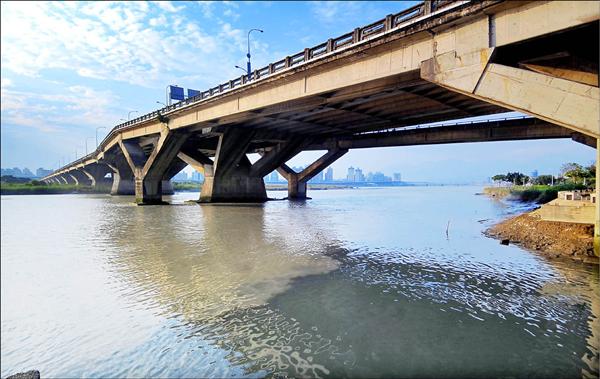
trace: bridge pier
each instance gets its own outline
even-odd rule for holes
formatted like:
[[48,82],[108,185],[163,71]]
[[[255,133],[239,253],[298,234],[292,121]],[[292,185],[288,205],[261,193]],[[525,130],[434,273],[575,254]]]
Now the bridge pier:
[[237,129],[231,128],[220,135],[213,164],[211,165],[205,158],[199,161],[203,166],[205,179],[201,189],[199,202],[262,202],[267,200],[266,191],[262,175],[258,172],[252,170],[252,165],[246,154],[254,134],[252,130]]
[[112,184],[105,180],[105,175],[110,172],[112,172],[111,168],[107,165],[98,163],[99,164],[92,164],[88,165],[84,168],[78,169],[90,180],[90,184],[96,191],[106,190],[106,192],[109,192]]
[[288,200],[303,200],[307,199],[307,182],[330,165],[346,153],[349,150],[336,147],[330,150],[320,158],[312,164],[299,173],[297,173],[287,166],[288,165],[283,164],[277,169],[280,174],[285,177],[288,183]]
[[[183,144],[189,135],[185,133],[173,132],[164,126],[151,154],[147,157],[138,143],[131,141],[118,141],[124,156],[134,176],[134,186],[136,201],[138,205],[162,204],[163,186],[163,179],[172,165]],[[172,185],[170,189],[172,192]]]
[[78,185],[87,186],[92,186],[92,180],[80,169],[75,169],[70,172],[70,174],[74,177],[77,182],[76,184]]

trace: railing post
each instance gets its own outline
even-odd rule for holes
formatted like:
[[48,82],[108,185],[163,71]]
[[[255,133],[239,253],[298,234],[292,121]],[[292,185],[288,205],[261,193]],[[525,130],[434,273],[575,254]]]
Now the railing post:
[[393,20],[394,16],[392,14],[388,14],[385,19],[384,30],[387,31],[392,29],[394,25],[393,24]]
[[272,74],[274,71],[274,66],[271,62],[269,65],[269,74]]
[[423,4],[423,14],[430,14],[432,11],[432,1],[430,0],[425,0]]
[[233,80],[230,80],[229,83],[229,89],[232,89],[233,87]]
[[285,61],[285,67],[287,68],[291,66],[291,60],[290,56],[286,56]]
[[328,39],[326,47],[326,50],[329,54],[329,52],[333,51],[333,39],[329,38],[331,39]]
[[352,36],[353,43],[356,43],[360,41],[361,39],[361,28],[355,28],[353,32],[353,38]]
[[309,48],[305,48],[304,51],[304,62],[307,62],[310,58],[310,50]]

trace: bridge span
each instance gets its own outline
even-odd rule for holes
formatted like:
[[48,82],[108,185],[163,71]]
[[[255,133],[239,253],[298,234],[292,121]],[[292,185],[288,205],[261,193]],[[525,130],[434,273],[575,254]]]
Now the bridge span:
[[[134,195],[139,204],[162,203],[162,194],[169,191],[171,178],[188,164],[205,175],[200,196],[202,202],[261,201],[267,199],[263,177],[275,169],[288,179],[288,198],[306,198],[306,181],[351,149],[369,147],[550,138],[570,138],[598,149],[600,142],[598,68],[600,6],[598,2],[562,1],[489,1],[427,1],[292,55],[245,75],[209,89],[193,97],[115,126],[95,151],[58,169],[42,180],[97,185],[111,172],[112,194]],[[518,111],[532,118],[420,128],[412,126],[478,116],[486,116],[509,111]],[[285,163],[303,150],[326,150],[325,154],[302,172],[294,172]],[[251,164],[247,153],[260,153],[260,159]],[[596,223],[599,230],[600,210],[596,210]]]

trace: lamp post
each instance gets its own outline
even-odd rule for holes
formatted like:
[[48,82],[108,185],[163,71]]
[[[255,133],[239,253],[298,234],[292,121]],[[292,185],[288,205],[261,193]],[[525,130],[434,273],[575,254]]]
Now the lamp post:
[[250,43],[250,33],[253,31],[257,31],[262,33],[265,31],[258,29],[251,29],[248,31],[247,38],[247,56],[248,60],[247,63],[247,67],[246,74],[247,72],[248,81],[252,80],[251,79],[251,72],[252,74],[251,66],[251,62]]
[[178,87],[178,85],[176,84],[174,85],[167,85],[166,88],[166,104],[171,105],[171,101],[169,94],[169,88],[172,86]]
[[156,101],[156,103],[165,106],[163,107],[167,107],[167,105],[166,104],[159,101]]
[[133,110],[135,111],[130,111],[129,110],[127,119],[130,120],[131,113],[138,113],[140,112]]
[[96,130],[96,135],[95,133],[96,141],[96,147],[97,149],[99,145],[98,142],[98,130],[102,129],[106,129],[106,127],[97,127]]

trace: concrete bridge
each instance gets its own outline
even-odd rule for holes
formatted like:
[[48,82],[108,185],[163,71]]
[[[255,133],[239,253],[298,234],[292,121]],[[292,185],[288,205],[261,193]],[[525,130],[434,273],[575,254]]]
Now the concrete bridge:
[[[42,180],[101,185],[107,173],[112,173],[111,194],[134,195],[139,204],[162,203],[162,195],[172,190],[169,180],[188,164],[205,175],[200,202],[263,201],[267,199],[263,177],[276,169],[288,180],[288,198],[305,198],[307,181],[351,149],[367,147],[552,138],[568,138],[597,148],[600,143],[598,68],[600,3],[596,2],[491,1],[427,1],[253,71],[250,79],[245,75],[202,92],[198,95],[114,127],[95,151],[57,170]],[[517,110],[531,118],[422,128],[413,126]],[[324,155],[301,172],[295,172],[284,163],[304,150],[327,150]],[[260,153],[260,159],[252,164],[247,153]],[[600,213],[596,210],[597,231]]]

